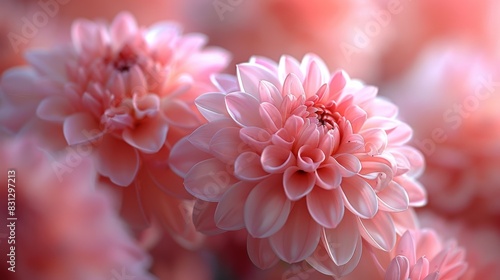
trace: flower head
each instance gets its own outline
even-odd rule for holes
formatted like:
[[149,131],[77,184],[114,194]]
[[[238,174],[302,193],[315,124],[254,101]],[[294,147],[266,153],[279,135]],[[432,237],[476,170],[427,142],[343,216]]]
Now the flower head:
[[[373,246],[388,251],[393,247],[403,222],[412,225],[412,214],[406,210],[410,207],[424,205],[426,198],[424,190],[414,178],[423,168],[422,156],[406,144],[413,131],[405,124],[396,119],[397,109],[392,103],[377,97],[377,89],[350,79],[342,70],[331,74],[320,58],[308,53],[301,62],[284,55],[278,64],[263,57],[253,57],[250,62],[238,65],[237,77],[220,76],[214,80],[221,92],[206,93],[196,99],[196,105],[208,122],[182,140],[173,148],[170,159],[172,168],[185,179],[186,190],[199,199],[194,212],[194,220],[199,229],[210,232],[245,229],[249,232],[248,249],[250,257],[259,267],[268,267],[280,259],[291,263],[308,259],[312,265],[318,267],[323,265],[311,256],[315,250],[326,250],[330,256],[329,260],[337,267],[357,264],[363,239]],[[349,271],[335,272],[326,268],[325,273],[341,275]]]
[[386,270],[385,275],[385,279],[418,280],[447,280],[458,279],[463,275],[467,268],[467,264],[465,261],[465,251],[452,242],[445,244],[442,243],[434,231],[423,229],[416,231],[409,231],[405,232],[399,241],[393,253],[395,255]]
[[[72,26],[72,45],[46,51],[36,51],[26,54],[30,67],[13,69],[7,72],[2,79],[3,105],[6,109],[3,121],[11,130],[34,134],[58,150],[70,147],[74,150],[91,150],[96,163],[97,172],[114,185],[131,187],[124,191],[123,207],[137,222],[158,219],[171,232],[176,232],[181,239],[195,236],[194,231],[186,232],[189,219],[182,218],[186,203],[178,199],[191,198],[184,190],[181,180],[168,168],[167,159],[170,149],[177,141],[202,123],[202,118],[194,109],[194,98],[203,92],[214,89],[208,76],[223,69],[228,61],[228,53],[218,48],[203,48],[207,38],[199,34],[182,35],[178,26],[174,23],[160,22],[148,28],[140,27],[129,13],[120,13],[109,26],[85,20],[77,20]],[[62,178],[69,173],[68,168],[61,168],[57,171]],[[13,114],[17,122],[9,124]]]

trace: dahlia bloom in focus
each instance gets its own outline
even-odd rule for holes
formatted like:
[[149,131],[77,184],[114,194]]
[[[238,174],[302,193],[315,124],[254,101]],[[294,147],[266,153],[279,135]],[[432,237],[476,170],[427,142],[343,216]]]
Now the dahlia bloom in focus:
[[[3,94],[3,106],[2,123],[12,130],[28,134],[33,133],[49,144],[51,149],[60,150],[69,147],[90,146],[98,173],[109,180],[113,185],[130,187],[123,191],[123,207],[138,226],[146,220],[157,219],[172,232],[177,232],[180,238],[187,239],[194,236],[194,230],[185,233],[187,217],[182,217],[182,210],[193,206],[191,202],[180,201],[180,198],[191,198],[184,190],[181,180],[169,169],[166,161],[171,147],[180,139],[202,123],[202,117],[194,111],[194,98],[200,94],[214,89],[208,76],[223,69],[228,61],[228,53],[218,48],[203,48],[207,38],[199,34],[182,35],[177,25],[167,22],[160,22],[148,28],[138,27],[133,17],[127,13],[120,13],[109,26],[85,20],[77,20],[72,26],[72,45],[47,51],[36,51],[28,53],[26,57],[31,67],[12,69],[5,74],[1,82]],[[68,171],[62,167],[57,171],[61,177],[66,176]]]
[[[185,179],[184,184],[188,192],[198,198],[193,211],[193,219],[198,229],[207,233],[244,229],[248,231],[247,247],[250,258],[258,267],[265,268],[273,265],[280,259],[290,263],[306,260],[314,267],[325,274],[340,276],[348,274],[358,264],[363,240],[377,248],[388,251],[395,245],[397,235],[414,226],[413,212],[407,211],[410,207],[423,205],[426,201],[425,191],[415,178],[423,168],[423,159],[416,150],[406,145],[412,134],[411,128],[397,119],[397,108],[392,103],[376,97],[377,89],[350,79],[342,70],[331,74],[321,59],[309,53],[301,62],[284,55],[278,63],[262,57],[253,57],[250,62],[237,65],[237,76],[219,75],[213,79],[221,92],[206,93],[196,99],[196,105],[208,122],[177,143],[170,156],[171,168]],[[318,255],[329,255],[326,259]]]
[[454,280],[459,279],[463,275],[467,268],[467,264],[465,261],[465,251],[459,247],[452,241],[446,244],[442,243],[434,231],[425,229],[414,231],[411,230],[404,233],[392,253],[394,256],[385,271],[385,279],[389,280]]
[[[1,279],[80,280],[108,280],[123,273],[134,276],[137,280],[155,279],[147,272],[149,258],[127,231],[115,210],[110,195],[97,186],[97,174],[88,159],[61,181],[51,167],[55,162],[38,149],[32,141],[18,139],[4,140],[0,141],[0,152],[2,159],[0,166],[7,184],[7,174],[11,175],[9,181],[14,192],[8,190],[7,185],[0,192],[3,199],[1,216],[4,221],[15,216],[15,244],[2,238],[0,245],[2,252],[10,252],[10,246],[15,246],[15,273],[7,270],[10,264],[4,264],[0,275]],[[7,211],[7,197],[14,198],[15,205],[9,204],[15,208],[12,213]],[[10,228],[4,229],[0,232],[9,234]]]

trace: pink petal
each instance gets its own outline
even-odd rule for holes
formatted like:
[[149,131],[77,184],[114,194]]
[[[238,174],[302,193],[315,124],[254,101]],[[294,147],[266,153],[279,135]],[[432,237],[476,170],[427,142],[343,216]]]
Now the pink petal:
[[239,82],[240,89],[245,92],[251,94],[254,98],[259,98],[259,85],[261,81],[268,81],[276,86],[280,85],[280,84],[275,74],[261,65],[246,63],[241,64],[237,65],[237,74]]
[[336,228],[341,221],[344,215],[344,205],[343,201],[342,196],[339,189],[325,190],[320,188],[316,188],[307,195],[307,204],[309,212],[316,222],[322,226],[326,228]]
[[296,161],[294,156],[292,152],[288,149],[275,145],[271,145],[266,147],[265,147],[260,158],[261,163],[264,170],[269,173],[281,173],[285,172],[285,170],[294,165]]
[[250,95],[246,93],[242,92],[235,92],[227,94],[225,98],[227,109],[232,119],[240,125],[244,127],[253,126],[262,127],[263,125],[262,121],[260,117],[256,112],[258,112],[260,104],[258,100]]
[[326,102],[330,100],[338,100],[340,96],[342,91],[347,83],[350,79],[348,75],[345,71],[340,70],[332,74],[332,77],[329,83],[329,95],[325,95],[324,97],[325,98],[320,100],[320,102]]
[[309,146],[303,146],[298,149],[297,155],[297,166],[302,170],[306,172],[315,172],[319,165],[324,161],[325,157],[324,153],[320,149]]
[[259,94],[261,102],[268,102],[275,105],[278,109],[281,105],[283,99],[281,93],[277,87],[271,83],[267,81],[261,81],[259,87]]
[[[321,78],[326,78],[330,76],[330,72],[327,67],[323,60],[317,55],[313,53],[306,53],[303,58],[301,62],[300,68],[303,73],[306,73],[312,64],[314,64],[320,74]],[[322,80],[321,84],[327,82]]]
[[389,144],[388,140],[387,135],[385,131],[381,129],[374,128],[372,129],[365,130],[360,134],[363,136],[365,144],[365,149],[367,153],[372,154],[380,154],[386,149],[388,142]]
[[392,145],[397,146],[406,144],[412,137],[413,136],[413,132],[412,128],[408,125],[404,123],[401,122],[396,128],[388,133],[388,139],[391,144]]
[[105,177],[109,177],[112,182],[120,186],[127,186],[132,183],[139,169],[139,155],[136,149],[135,149],[126,143],[111,136],[105,136],[98,147],[98,156],[96,162],[96,167],[99,173]]
[[212,83],[222,92],[225,93],[233,92],[238,90],[238,84],[235,76],[227,74],[214,74],[211,78]]
[[323,228],[322,238],[323,246],[327,249],[328,254],[337,266],[345,265],[352,259],[355,253],[358,243],[361,243],[361,238],[357,229],[356,218],[351,215],[345,215],[341,222],[336,228],[331,229]]
[[394,224],[392,219],[389,213],[381,211],[379,211],[373,218],[369,219],[364,219],[358,218],[358,222],[361,234],[365,240],[375,247],[385,251],[390,251],[394,247],[396,240],[396,232]]
[[423,280],[438,280],[440,277],[440,275],[438,271],[434,272],[425,277]]
[[367,118],[367,113],[362,109],[358,106],[355,105],[353,106],[348,107],[344,114],[345,118],[350,121],[352,128],[353,132],[356,133],[360,131],[360,130]]
[[[425,276],[429,275],[429,262],[427,258],[423,256],[424,257],[420,257],[411,270],[410,279],[421,279]],[[442,277],[444,275],[440,273]],[[445,279],[447,278],[442,278]]]
[[193,208],[193,222],[195,226],[198,231],[208,235],[212,235],[219,234],[224,232],[224,230],[218,228],[215,223],[214,219],[217,203],[210,202],[201,200],[197,200]]
[[200,199],[212,202],[216,202],[220,200],[227,189],[237,181],[228,170],[228,165],[215,158],[211,158],[200,162],[193,166],[189,171],[186,176],[184,183],[186,190],[194,196]]
[[261,180],[269,175],[262,167],[260,157],[258,154],[251,152],[245,152],[239,155],[234,164],[234,173],[237,178],[243,180],[256,181]]
[[311,96],[316,94],[316,93],[322,85],[324,81],[322,75],[321,70],[318,65],[316,61],[312,61],[308,66],[307,72],[304,81],[303,86],[305,90],[307,99]]
[[267,69],[273,73],[279,72],[278,71],[278,67],[277,63],[273,60],[269,58],[261,56],[252,56],[249,61],[250,63],[254,63],[262,66]]
[[270,268],[278,263],[279,259],[274,252],[271,247],[269,240],[266,238],[262,239],[258,238],[254,238],[248,234],[247,241],[247,251],[250,259],[258,268],[262,269],[266,269]]
[[182,128],[191,129],[198,127],[201,123],[198,117],[193,111],[193,109],[186,104],[186,103],[176,99],[169,99],[162,103],[161,109],[165,118],[169,124]]
[[353,213],[358,216],[362,218],[369,219],[373,217],[377,213],[378,209],[378,202],[376,194],[368,183],[359,177],[355,176],[356,177],[345,178],[342,182],[341,187],[343,194],[344,202],[347,208]]
[[278,69],[279,77],[281,81],[284,81],[290,73],[294,73],[298,77],[301,82],[304,79],[302,71],[300,68],[300,65],[296,59],[290,56],[284,55],[280,58]]
[[327,253],[323,246],[318,246],[316,250],[311,257],[307,259],[307,262],[313,267],[320,272],[327,275],[331,275],[340,278],[349,274],[357,267],[362,255],[362,243],[360,239],[354,251],[352,258],[344,265],[337,266],[329,257]]
[[201,150],[208,153],[210,150],[209,144],[214,135],[219,131],[224,128],[229,127],[238,127],[231,119],[221,119],[202,125],[189,135],[187,138],[192,145]]
[[264,128],[265,126],[271,134],[275,132],[283,126],[281,114],[279,110],[272,104],[268,102],[264,102],[260,104],[259,111],[260,116],[264,124]]
[[233,164],[237,157],[242,153],[250,149],[241,140],[239,136],[240,128],[232,127],[227,127],[221,129],[214,135],[210,141],[209,146],[211,153],[216,157],[222,161],[228,164]]
[[418,222],[417,217],[413,209],[409,208],[408,210],[400,212],[394,212],[390,213],[390,214],[392,218],[398,235],[402,235],[409,229],[416,229],[418,226]]
[[86,113],[77,113],[68,117],[64,120],[63,129],[64,135],[66,140],[69,145],[74,145],[91,142],[95,140],[103,135],[100,131],[99,124],[94,117]]
[[56,122],[63,122],[65,118],[74,113],[75,111],[74,107],[71,104],[69,100],[63,97],[57,96],[50,96],[52,97],[45,98],[39,105],[36,110],[37,116],[44,120]]
[[225,104],[225,94],[216,92],[214,93],[205,93],[201,95],[195,99],[195,103],[200,113],[210,122],[217,120],[224,119],[229,117]]
[[245,203],[244,210],[244,219],[246,227],[250,235],[257,238],[263,238],[271,236],[283,227],[287,219],[291,209],[291,202],[287,199],[282,190],[278,187],[281,183],[281,176],[273,176],[262,181],[252,190]]
[[170,167],[175,173],[184,178],[191,168],[196,164],[200,162],[213,157],[212,155],[199,150],[186,138],[184,138],[179,141],[174,146],[171,151],[168,159]]
[[94,43],[97,48],[101,46],[93,40],[89,40],[89,38],[95,38],[96,42],[100,42],[96,40],[102,39],[100,35],[100,27],[96,24],[88,20],[81,19],[76,21],[72,24],[71,31],[71,35],[73,44],[75,48],[78,53],[88,52],[92,53],[93,51]]
[[410,265],[411,265],[415,264],[416,260],[415,242],[412,235],[410,231],[406,231],[403,235],[399,241],[394,253],[398,255],[404,256],[408,261]]
[[297,97],[301,97],[305,98],[305,93],[304,88],[300,79],[295,73],[290,73],[286,78],[283,84],[283,91],[282,91],[285,96],[288,95]]
[[158,165],[149,164],[147,167],[147,172],[151,179],[154,184],[160,189],[169,195],[177,198],[186,199],[192,199],[192,197],[185,189],[183,184],[184,180],[172,171],[168,166],[165,161],[165,163]]
[[64,83],[67,79],[66,62],[68,58],[71,59],[74,55],[73,51],[69,48],[59,48],[52,51],[40,50],[27,50],[24,56],[27,62],[41,74],[41,76],[49,79],[56,82],[60,83]]
[[316,175],[316,184],[321,187],[327,190],[337,189],[340,185],[342,180],[342,176],[336,164],[327,164],[321,166],[315,171]]
[[232,186],[227,190],[218,204],[215,213],[215,220],[217,227],[226,230],[238,230],[244,228],[245,225],[244,220],[244,204],[249,194],[255,186],[255,184],[247,182],[241,181]]
[[315,250],[319,243],[321,228],[309,215],[304,202],[297,202],[294,206],[284,226],[276,233],[269,238],[272,248],[279,258],[289,263],[293,263],[301,261],[310,256]]
[[334,158],[338,164],[338,169],[343,177],[351,177],[360,172],[362,167],[360,160],[355,156],[350,154],[343,154],[338,156]]
[[409,199],[409,206],[413,207],[417,207],[424,206],[427,202],[427,193],[425,189],[419,182],[414,179],[404,175],[403,176],[399,176],[394,179],[397,183],[401,185],[406,191],[408,195]]
[[404,189],[398,184],[393,181],[392,180],[387,187],[377,193],[379,200],[379,206],[380,210],[384,211],[395,212],[399,212],[408,209],[409,204],[409,200],[408,195]]
[[283,184],[286,195],[290,200],[295,201],[300,199],[310,193],[313,188],[315,184],[315,173],[305,172],[295,166],[287,168],[283,176]]
[[137,24],[134,18],[130,13],[126,12],[122,12],[116,16],[112,23],[110,27],[110,32],[113,43],[117,45],[115,46],[121,47],[126,41],[130,39],[130,37],[134,35],[138,32],[137,28]]
[[256,127],[245,127],[240,130],[240,139],[244,142],[258,153],[262,153],[265,148],[271,145],[271,135],[264,129]]
[[[143,96],[148,94],[148,84],[145,77],[143,72],[139,65],[133,65],[128,72],[128,84],[130,92],[132,95],[136,95]],[[159,97],[155,95],[157,98]]]
[[143,121],[132,129],[126,128],[123,132],[122,136],[124,141],[130,145],[145,153],[155,153],[159,151],[164,145],[169,127],[165,121],[159,117],[148,119]]
[[396,120],[384,117],[376,116],[367,119],[363,126],[362,130],[372,129],[370,128],[382,129],[388,132],[396,128],[400,125],[401,122]]
[[[410,265],[408,261],[405,257],[401,256],[396,256],[391,262],[388,267],[386,272],[385,279],[388,280],[400,280],[415,279],[413,278],[409,278]],[[421,279],[419,278],[414,278],[417,279]]]

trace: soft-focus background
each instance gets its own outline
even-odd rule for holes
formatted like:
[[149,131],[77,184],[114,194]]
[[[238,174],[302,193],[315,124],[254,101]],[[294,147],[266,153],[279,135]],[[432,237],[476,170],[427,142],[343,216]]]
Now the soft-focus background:
[[[179,22],[186,32],[200,32],[209,36],[209,44],[225,48],[233,54],[232,62],[226,72],[235,73],[234,65],[248,60],[251,55],[262,55],[277,60],[282,53],[301,58],[305,53],[314,52],[324,59],[332,71],[342,67],[352,77],[379,87],[379,94],[390,99],[400,107],[400,116],[416,130],[412,144],[421,150],[428,165],[421,179],[428,191],[429,203],[419,214],[423,225],[436,228],[441,236],[455,238],[469,253],[467,259],[471,268],[466,279],[500,279],[500,132],[500,2],[493,0],[265,0],[152,0],[148,1],[130,0],[0,0],[0,74],[7,69],[24,63],[23,51],[29,48],[45,48],[69,42],[71,22],[80,17],[109,22],[122,10],[130,11],[141,25],[146,26],[158,21],[171,20]],[[159,245],[149,251],[153,259],[152,272],[161,279],[321,279],[306,265],[279,266],[270,272],[254,269],[246,254],[246,245],[238,234],[208,239],[207,248],[197,252],[187,251],[151,231],[145,240],[159,239]]]

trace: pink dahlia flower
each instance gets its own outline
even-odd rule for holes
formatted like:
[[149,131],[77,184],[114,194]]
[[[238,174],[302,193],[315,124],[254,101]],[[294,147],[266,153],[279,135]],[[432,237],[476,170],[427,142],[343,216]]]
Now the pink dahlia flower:
[[[179,237],[186,238],[195,234],[184,232],[186,221],[179,212],[185,202],[179,198],[190,198],[183,188],[181,180],[169,169],[166,161],[171,147],[180,139],[202,123],[202,119],[194,108],[194,98],[203,92],[214,90],[208,76],[223,69],[228,61],[228,53],[218,48],[203,48],[207,38],[199,34],[182,35],[174,23],[160,22],[148,28],[138,27],[133,17],[127,13],[120,13],[109,26],[85,20],[77,20],[72,27],[72,45],[47,51],[29,52],[26,57],[31,67],[12,69],[5,74],[1,82],[4,99],[3,123],[12,130],[20,130],[24,133],[38,133],[41,139],[57,149],[91,150],[96,163],[97,172],[115,185],[130,187],[124,190],[123,208],[139,219],[158,219],[170,231],[179,233]],[[67,166],[58,168],[59,176],[64,177],[69,171]]]
[[415,231],[411,230],[404,233],[392,253],[393,257],[385,271],[385,279],[389,280],[454,280],[459,279],[463,275],[467,268],[467,264],[465,261],[465,250],[457,246],[454,241],[444,244],[433,230],[424,229]]
[[[492,216],[495,220],[500,213],[500,205],[497,200],[500,195],[500,177],[498,173],[500,166],[500,133],[498,109],[500,105],[500,72],[496,61],[491,54],[464,45],[448,44],[438,44],[430,47],[423,53],[418,62],[404,78],[390,86],[387,90],[400,106],[403,117],[411,124],[415,131],[414,143],[425,155],[427,167],[421,179],[426,186],[429,193],[429,205],[432,209],[462,218],[469,217],[473,221],[479,219],[490,220]],[[425,108],[426,113],[422,114],[421,108]]]
[[[413,224],[413,215],[407,208],[426,204],[426,193],[415,177],[423,168],[423,159],[416,150],[406,145],[412,134],[411,128],[397,119],[397,108],[392,103],[377,97],[377,89],[351,79],[342,70],[331,74],[321,59],[309,53],[300,62],[289,56],[283,56],[278,64],[266,58],[254,57],[249,62],[238,65],[236,78],[224,75],[214,79],[221,92],[206,93],[196,99],[196,105],[208,122],[177,143],[170,156],[171,167],[183,177],[186,190],[199,199],[194,210],[194,221],[200,230],[215,233],[221,230],[247,229],[248,233],[248,252],[253,262],[261,267],[270,267],[280,259],[290,263],[307,260],[322,272],[339,276],[347,273],[356,266],[361,250],[362,239],[381,250],[391,250],[396,240],[396,233]],[[326,250],[331,258],[319,260],[312,255],[317,250]]]
[[[5,182],[0,192],[3,201],[0,215],[11,227],[2,226],[0,245],[1,251],[14,256],[14,261],[11,265],[4,261],[0,275],[1,279],[25,280],[29,279],[52,280],[108,280],[123,274],[134,276],[138,280],[154,279],[147,271],[149,260],[146,254],[129,234],[119,217],[109,194],[100,188],[97,183],[97,175],[90,160],[86,160],[61,181],[51,167],[55,162],[38,149],[34,142],[18,139],[7,140],[0,140],[0,152],[2,159],[0,166]],[[14,272],[7,270],[7,267],[13,267]],[[12,260],[10,256],[6,256],[8,261]],[[14,217],[17,220],[7,220]]]

